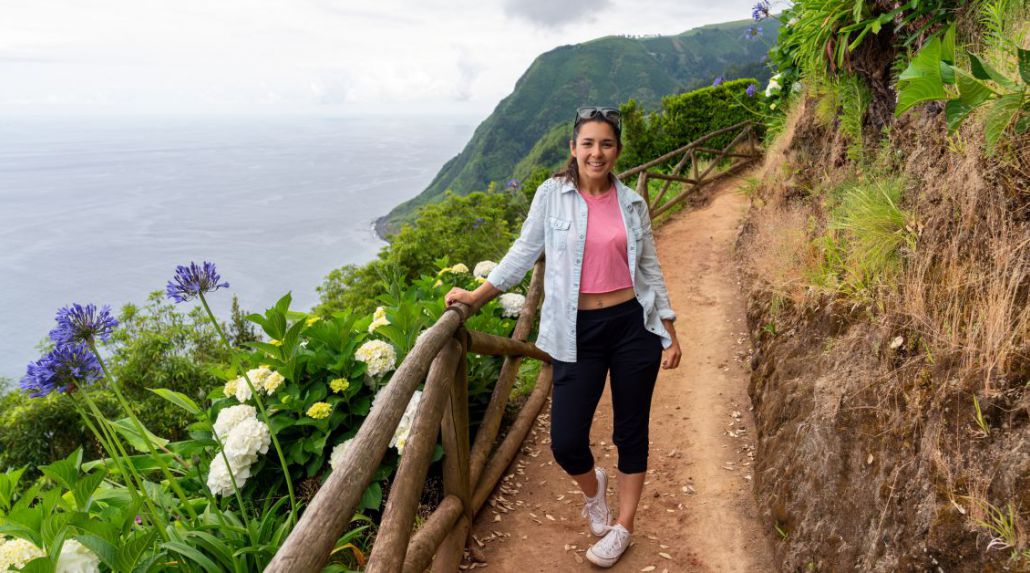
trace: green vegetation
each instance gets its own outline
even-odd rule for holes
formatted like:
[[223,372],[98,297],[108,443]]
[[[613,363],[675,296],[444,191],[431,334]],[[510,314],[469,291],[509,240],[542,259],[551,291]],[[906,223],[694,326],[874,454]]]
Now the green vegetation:
[[[500,102],[494,112],[478,126],[472,138],[461,153],[446,163],[426,190],[413,199],[396,207],[388,216],[388,225],[393,231],[412,219],[418,207],[440,200],[447,189],[461,195],[490,187],[491,183],[504,186],[510,178],[530,175],[529,165],[548,167],[552,157],[536,149],[541,161],[526,159],[542,137],[552,144],[557,137],[555,130],[559,124],[571,125],[575,108],[586,104],[614,105],[634,99],[645,109],[657,108],[663,96],[696,89],[711,84],[714,78],[756,77],[764,82],[769,72],[760,62],[767,48],[763,41],[744,39],[749,22],[733,22],[698,28],[675,36],[640,38],[610,36],[576,45],[562,46],[539,56],[517,82],[514,91]],[[768,38],[775,38],[779,23],[771,22],[763,31]]]
[[[749,85],[758,85],[755,78],[745,78],[721,83],[714,87],[706,87],[687,93],[663,97],[660,110],[647,114],[636,100],[631,100],[621,106],[625,148],[619,159],[618,169],[629,169],[683,146],[718,128],[727,127],[746,120],[755,119],[759,96],[749,97],[745,92]],[[729,144],[736,132],[714,137],[706,143],[706,147],[719,149]]]
[[[1014,126],[1016,133],[1025,133],[1030,127],[1030,97],[1027,92],[1030,85],[1030,51],[1016,45],[1001,44],[1001,49],[1011,54],[1010,60],[1016,62],[1019,80],[1010,78],[973,53],[966,52],[969,64],[968,70],[956,65],[955,29],[952,25],[942,34],[935,35],[919,51],[899,78],[899,98],[896,114],[900,115],[922,101],[945,100],[945,111],[949,132],[953,132],[979,106],[987,107],[985,118],[985,137],[989,151],[993,151],[1003,133]],[[996,28],[992,28],[992,34],[998,34]]]

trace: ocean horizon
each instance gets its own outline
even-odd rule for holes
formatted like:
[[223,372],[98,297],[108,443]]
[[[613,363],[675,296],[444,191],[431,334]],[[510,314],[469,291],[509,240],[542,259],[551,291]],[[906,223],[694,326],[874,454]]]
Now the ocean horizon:
[[15,382],[24,375],[26,364],[40,355],[36,347],[49,331],[58,308],[71,303],[109,305],[116,311],[126,303],[143,304],[151,291],[163,290],[178,264],[211,260],[230,287],[209,297],[218,318],[226,319],[233,293],[245,310],[260,312],[291,291],[294,309],[309,310],[318,300],[316,288],[333,268],[371,261],[385,244],[376,234],[373,223],[396,205],[421,193],[445,162],[462,150],[480,118],[470,116],[238,117],[8,118],[0,123],[0,281],[0,315],[5,334],[0,340],[0,376]]

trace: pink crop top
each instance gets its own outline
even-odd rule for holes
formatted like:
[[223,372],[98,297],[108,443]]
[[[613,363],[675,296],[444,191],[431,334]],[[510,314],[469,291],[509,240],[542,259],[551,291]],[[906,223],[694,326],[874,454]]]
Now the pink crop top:
[[580,192],[588,207],[587,227],[580,284],[580,293],[600,293],[609,292],[633,286],[628,264],[626,231],[619,205],[615,186],[601,196],[594,197]]

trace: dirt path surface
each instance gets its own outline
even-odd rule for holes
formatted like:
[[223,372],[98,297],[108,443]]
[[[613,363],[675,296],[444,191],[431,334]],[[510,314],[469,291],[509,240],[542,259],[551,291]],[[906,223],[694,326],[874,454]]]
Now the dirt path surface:
[[[769,526],[760,522],[750,488],[754,427],[747,396],[749,342],[746,335],[744,295],[740,292],[732,250],[747,202],[737,189],[740,180],[722,182],[707,206],[677,214],[656,232],[659,256],[674,309],[678,312],[677,328],[684,355],[679,369],[660,371],[651,416],[649,469],[631,546],[611,571],[698,572],[773,572]],[[510,470],[474,525],[475,542],[486,562],[465,566],[507,572],[556,572],[599,569],[585,560],[584,551],[595,541],[580,514],[583,498],[576,485],[554,462],[549,447],[549,410],[547,406]],[[617,452],[611,442],[612,420],[610,393],[606,388],[592,426],[591,446],[598,463],[614,477]],[[615,478],[609,480],[609,504],[617,509]]]

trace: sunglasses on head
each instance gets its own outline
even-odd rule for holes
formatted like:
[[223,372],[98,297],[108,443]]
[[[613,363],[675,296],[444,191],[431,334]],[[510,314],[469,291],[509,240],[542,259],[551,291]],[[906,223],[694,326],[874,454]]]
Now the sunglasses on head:
[[618,109],[610,107],[598,107],[591,106],[578,108],[574,125],[578,125],[580,122],[600,118],[613,124],[617,129],[621,129],[621,115]]

